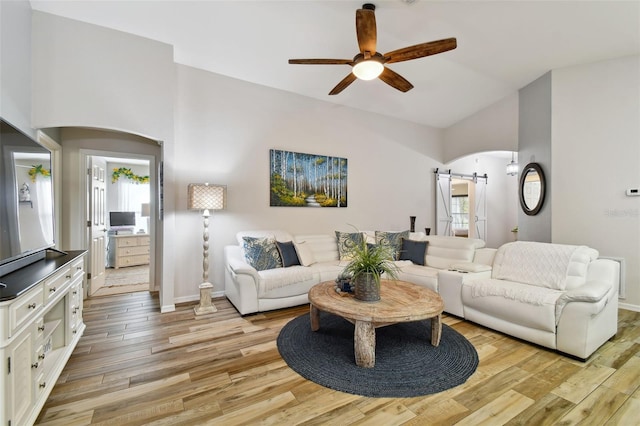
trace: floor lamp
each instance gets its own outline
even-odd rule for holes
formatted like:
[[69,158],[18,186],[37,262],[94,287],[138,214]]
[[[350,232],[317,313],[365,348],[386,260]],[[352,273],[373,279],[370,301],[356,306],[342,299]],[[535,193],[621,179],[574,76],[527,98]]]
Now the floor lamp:
[[209,242],[209,233],[208,226],[210,210],[223,210],[226,206],[226,186],[205,183],[203,184],[188,184],[188,208],[191,210],[198,210],[202,211],[204,227],[203,238],[203,269],[202,282],[199,286],[200,298],[200,303],[194,309],[196,315],[211,313],[217,311],[211,300],[211,290],[214,286],[208,281],[209,267],[209,258],[208,254]]

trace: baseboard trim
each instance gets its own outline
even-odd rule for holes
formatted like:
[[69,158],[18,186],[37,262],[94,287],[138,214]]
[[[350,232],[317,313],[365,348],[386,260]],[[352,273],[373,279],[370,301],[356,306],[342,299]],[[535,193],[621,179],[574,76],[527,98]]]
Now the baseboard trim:
[[620,303],[619,301],[618,306],[619,308],[636,312],[640,312],[640,306],[626,303]]

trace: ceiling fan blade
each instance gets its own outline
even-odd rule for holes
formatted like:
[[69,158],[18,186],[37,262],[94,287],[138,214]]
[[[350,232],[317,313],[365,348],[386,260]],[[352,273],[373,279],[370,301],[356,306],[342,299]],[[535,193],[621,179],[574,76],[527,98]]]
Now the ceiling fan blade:
[[411,90],[414,86],[408,81],[403,77],[394,71],[386,67],[385,67],[379,78],[384,82],[400,91],[405,92]]
[[326,65],[343,64],[352,65],[354,60],[347,59],[289,59],[288,64],[303,64]]
[[348,75],[333,88],[329,94],[330,95],[334,95],[338,94],[342,91],[357,79],[357,78],[353,73],[349,73]]
[[392,63],[405,61],[424,57],[437,54],[457,48],[457,43],[455,38],[447,38],[449,39],[444,39],[420,44],[392,51],[383,55],[385,57],[389,59],[385,63]]
[[[359,48],[361,53],[369,52],[373,56],[376,52],[376,48],[377,36],[375,14],[374,9],[364,8],[356,10],[356,29]],[[373,8],[373,5],[369,6]]]

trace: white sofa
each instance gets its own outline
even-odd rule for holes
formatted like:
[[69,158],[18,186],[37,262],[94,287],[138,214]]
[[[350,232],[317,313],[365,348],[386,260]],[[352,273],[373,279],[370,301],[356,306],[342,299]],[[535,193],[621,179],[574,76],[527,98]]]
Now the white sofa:
[[[498,249],[485,248],[482,240],[455,237],[427,236],[422,233],[410,233],[409,240],[428,241],[424,267],[405,260],[396,262],[400,270],[398,279],[426,287],[438,292],[444,300],[445,311],[487,327],[579,358],[585,359],[617,332],[619,263],[598,258],[598,251],[587,247],[528,242],[507,243]],[[308,303],[308,290],[317,283],[335,279],[348,262],[340,261],[335,235],[293,235],[279,230],[243,232],[237,234],[238,244],[225,247],[225,294],[242,315]],[[303,265],[258,271],[248,264],[243,254],[242,243],[245,236],[259,237],[272,236],[278,241],[293,241]],[[373,239],[373,232],[366,232],[368,241]]]
[[461,283],[461,301],[466,319],[513,336],[580,358],[585,359],[617,332],[619,274],[619,262],[598,258],[598,252],[589,247],[531,242],[515,242],[502,245],[495,255],[490,278],[463,279]]
[[[281,230],[239,232],[237,235],[238,245],[224,247],[225,265],[225,295],[242,315],[293,306],[308,303],[308,291],[314,285],[324,281],[335,280],[348,262],[339,260],[339,255],[336,236],[327,234],[293,235]],[[410,233],[409,239],[419,241],[428,241],[424,266],[415,265],[409,261],[396,261],[401,271],[397,279],[414,283],[438,291],[438,273],[455,265],[461,266],[472,266],[477,257],[486,264],[476,266],[488,271],[495,250],[483,248],[485,244],[483,240],[440,236],[427,236],[423,233]],[[293,241],[304,266],[294,266],[258,271],[247,262],[242,250],[243,237],[253,237],[257,238],[271,236],[280,242]],[[364,232],[368,241],[373,242],[375,232]],[[451,303],[458,303],[460,296],[456,293]],[[489,276],[491,272],[485,272],[479,276]],[[447,298],[442,294],[447,310]]]

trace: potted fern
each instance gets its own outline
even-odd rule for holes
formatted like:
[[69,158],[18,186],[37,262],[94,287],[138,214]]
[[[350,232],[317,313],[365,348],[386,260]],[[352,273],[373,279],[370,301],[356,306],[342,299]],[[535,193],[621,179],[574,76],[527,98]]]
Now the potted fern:
[[345,268],[343,273],[351,277],[354,288],[354,298],[365,301],[376,301],[380,300],[380,283],[381,277],[384,273],[389,279],[396,279],[399,271],[393,260],[394,256],[394,250],[392,246],[380,244],[378,245],[367,244],[363,237],[361,241],[353,246],[349,252],[351,259],[349,263]]

